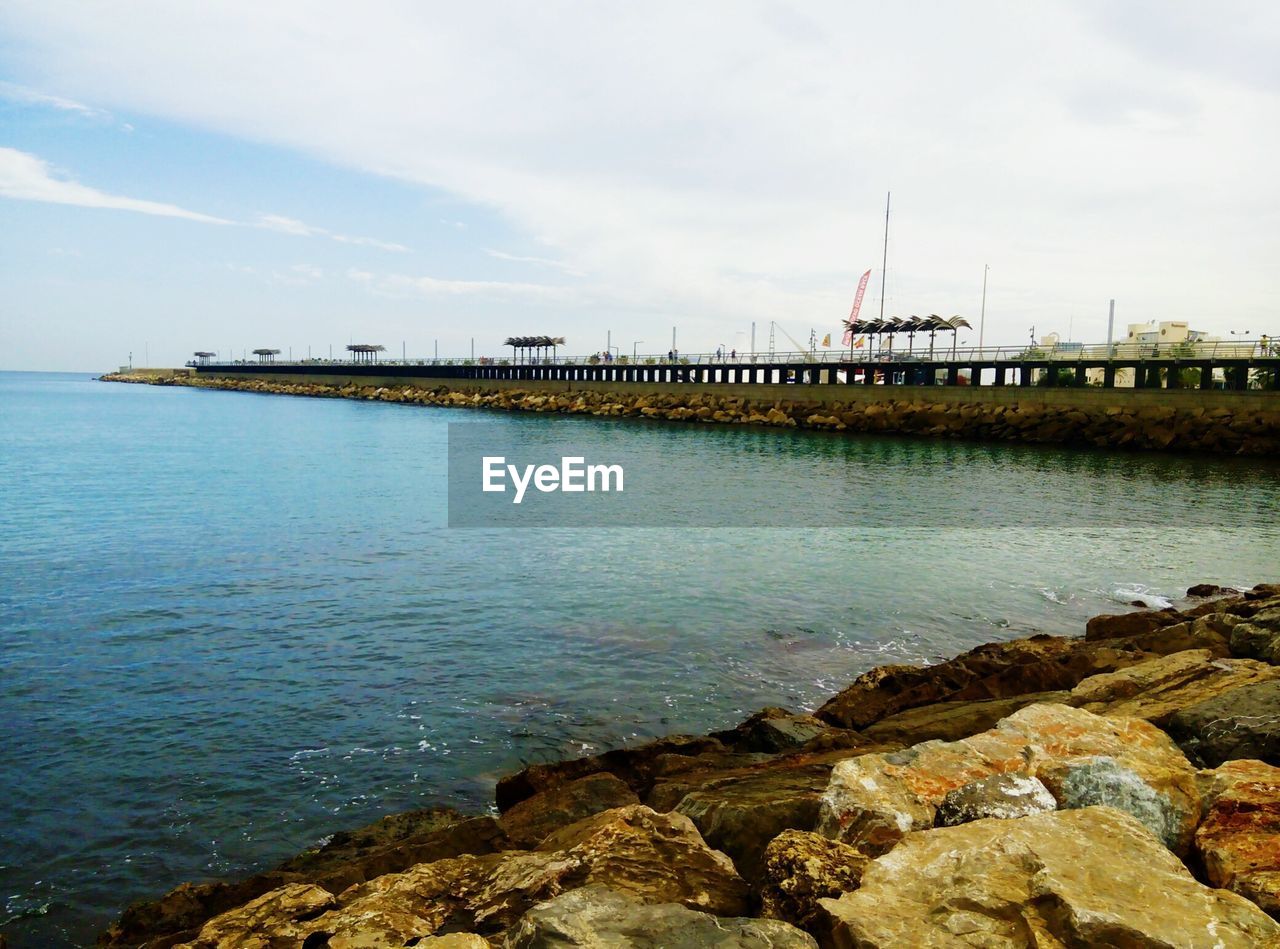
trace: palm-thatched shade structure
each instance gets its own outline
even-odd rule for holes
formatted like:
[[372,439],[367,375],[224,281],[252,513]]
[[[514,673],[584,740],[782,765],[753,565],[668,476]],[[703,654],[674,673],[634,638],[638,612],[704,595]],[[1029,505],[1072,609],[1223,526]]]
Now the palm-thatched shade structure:
[[504,341],[504,346],[511,346],[513,350],[513,357],[519,362],[519,353],[523,350],[527,353],[532,350],[542,354],[548,348],[552,350],[552,358],[555,358],[556,349],[566,342],[564,337],[554,337],[553,336],[531,336],[509,337]]
[[269,363],[274,362],[274,357],[280,354],[281,350],[272,348],[259,348],[251,351],[259,357],[259,363]]
[[377,344],[351,344],[346,347],[347,351],[352,353],[352,357],[355,362],[376,362],[378,353],[385,351],[385,347]]
[[196,351],[193,355],[195,356],[199,364],[203,365],[207,364],[210,359],[216,356],[216,353],[207,351]]
[[913,351],[914,335],[918,332],[928,332],[930,336],[930,357],[934,354],[935,336],[937,332],[953,332],[953,357],[955,353],[958,328],[972,328],[968,321],[957,315],[947,319],[933,314],[925,317],[918,316],[849,321],[843,323],[852,335],[864,335],[873,337],[884,334],[889,335],[889,351],[892,352],[894,334],[905,332],[909,337],[909,352]]

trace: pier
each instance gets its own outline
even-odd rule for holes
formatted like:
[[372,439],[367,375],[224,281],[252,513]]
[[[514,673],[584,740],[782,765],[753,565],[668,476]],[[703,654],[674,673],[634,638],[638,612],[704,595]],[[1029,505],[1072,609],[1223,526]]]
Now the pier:
[[[363,351],[353,360],[272,361],[266,365],[273,377],[304,379],[317,376],[382,377],[460,382],[579,383],[722,386],[757,386],[854,387],[858,386],[1014,388],[1191,389],[1206,391],[1280,391],[1280,346],[1264,343],[1203,345],[1085,347],[1060,351],[997,348],[977,349],[939,356],[899,352],[850,357],[849,352],[727,356],[707,354],[672,359],[662,356],[602,360],[597,357],[581,358],[442,360],[373,360]],[[264,370],[263,362],[211,362],[207,358],[189,364],[199,376],[255,376]]]

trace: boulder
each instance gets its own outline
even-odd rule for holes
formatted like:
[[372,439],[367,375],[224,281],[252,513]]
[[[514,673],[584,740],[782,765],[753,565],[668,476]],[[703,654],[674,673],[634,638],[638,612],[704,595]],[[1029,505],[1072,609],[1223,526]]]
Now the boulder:
[[1039,777],[1062,809],[1104,804],[1130,809],[1178,852],[1186,850],[1199,817],[1199,793],[1191,765],[1166,734],[1143,720],[1130,718],[1105,718],[1064,705],[1041,704],[1025,707],[986,732],[953,743],[929,741],[901,752],[862,755],[836,764],[821,804],[817,831],[846,842],[873,856],[888,852],[905,834],[934,826],[938,807],[949,792],[997,773]]
[[1280,935],[1280,927],[1253,904],[1232,893],[1204,886],[1134,817],[1104,806],[1051,812],[1010,820],[987,820],[910,834],[893,851],[867,865],[858,891],[819,901],[828,945],[864,949],[966,945],[1015,949],[1110,946],[1134,949],[1181,947],[1236,949],[1258,946]]
[[541,792],[514,805],[498,820],[502,829],[516,846],[535,847],[551,832],[603,811],[641,802],[634,792],[618,778],[607,772],[601,772]]
[[834,762],[828,760],[806,763],[802,760],[789,768],[770,768],[714,780],[684,795],[674,810],[690,818],[709,845],[728,854],[741,875],[750,882],[757,879],[764,850],[772,839],[787,829],[811,829],[817,820],[821,796],[827,785]]
[[1252,622],[1242,622],[1234,627],[1231,634],[1230,645],[1232,654],[1237,656],[1256,659],[1272,664],[1280,665],[1280,632]]
[[857,888],[869,859],[853,847],[812,832],[787,829],[770,842],[764,853],[760,891],[761,912],[764,916],[784,920],[808,931],[818,917],[818,899],[834,898]]
[[1240,686],[1178,711],[1169,718],[1166,729],[1191,759],[1207,767],[1216,767],[1231,759],[1258,759],[1280,767],[1280,679],[1274,679]]
[[1140,643],[1125,640],[1093,643],[1078,639],[1040,635],[1023,639],[980,646],[949,661],[926,667],[898,665],[878,667],[862,675],[818,710],[816,717],[837,727],[861,729],[903,711],[943,701],[996,699],[1069,689],[1088,676],[1121,668],[1159,654]]
[[1011,773],[1000,773],[991,775],[949,791],[939,804],[935,816],[935,826],[951,826],[987,818],[1012,819],[1057,809],[1057,802],[1046,786],[1037,777]]
[[1280,601],[1267,601],[1257,604],[1258,608],[1252,612],[1247,621],[1232,628],[1230,642],[1232,653],[1236,655],[1260,659],[1271,663],[1280,663]]
[[729,751],[717,740],[710,737],[675,736],[660,739],[630,748],[615,749],[597,755],[557,762],[530,765],[516,774],[506,776],[498,781],[495,793],[497,807],[503,812],[536,793],[547,790],[595,773],[608,772],[619,778],[642,797],[652,785],[655,763],[665,756],[674,755],[693,757],[708,753],[723,753]]
[[1185,595],[1189,598],[1205,598],[1225,594],[1233,591],[1229,588],[1225,588],[1215,584],[1207,583],[1200,583],[1192,586],[1188,588]]
[[1274,918],[1280,918],[1280,769],[1259,761],[1239,760],[1226,763],[1213,771],[1207,780],[1209,800],[1205,816],[1195,835],[1195,850],[1201,859],[1207,878],[1212,885],[1228,889],[1251,900]]
[[316,886],[307,891],[312,908],[294,912],[293,907],[301,904],[296,885],[262,896],[263,906],[234,910],[205,925],[220,941],[209,945],[302,945],[349,949],[357,947],[407,945],[437,933],[470,932],[491,938],[503,934],[533,905],[578,887],[598,883],[624,891],[643,903],[678,903],[719,915],[736,916],[746,913],[748,889],[726,856],[707,847],[687,817],[658,814],[639,804],[604,812],[552,833],[537,850],[462,856],[420,864],[400,873],[389,873],[347,889],[336,898]]
[[587,886],[536,905],[528,911],[502,944],[508,949],[606,949],[626,947],[636,949],[818,949],[811,936],[782,921],[766,919],[720,918],[676,904],[646,905],[625,894],[603,886]]
[[1120,638],[1149,633],[1167,626],[1180,622],[1182,618],[1175,610],[1143,610],[1121,614],[1104,614],[1093,617],[1087,621],[1085,640],[1091,641]]
[[1070,693],[1070,704],[1098,714],[1138,717],[1163,726],[1174,713],[1243,685],[1280,678],[1280,668],[1248,659],[1217,658],[1211,650],[1198,649],[1184,651],[1144,661],[1115,672],[1100,674],[1081,681]]
[[291,940],[300,946],[306,936],[305,921],[331,908],[335,903],[335,895],[320,887],[309,884],[289,884],[268,892],[239,907],[218,915],[205,922],[194,939],[181,945],[179,949],[225,949],[232,946],[263,947],[282,945]]
[[201,926],[215,916],[236,909],[269,892],[291,884],[314,884],[334,893],[382,874],[402,871],[416,864],[467,854],[488,854],[513,846],[495,820],[489,816],[468,818],[448,808],[433,808],[390,815],[360,829],[335,833],[327,843],[284,862],[278,870],[255,874],[241,881],[183,884],[158,899],[133,903],[97,941],[103,947],[135,946],[156,941],[179,941],[194,937]]
[[870,741],[911,745],[930,740],[955,741],[989,729],[1002,719],[1025,706],[1038,703],[1068,702],[1070,693],[1063,691],[1024,694],[1008,698],[960,701],[943,701],[906,710],[887,717],[865,728],[861,734]]
[[829,729],[827,724],[812,716],[792,713],[785,709],[774,707],[768,707],[753,715],[733,730],[714,733],[710,736],[737,752],[780,753],[798,749],[810,742]]

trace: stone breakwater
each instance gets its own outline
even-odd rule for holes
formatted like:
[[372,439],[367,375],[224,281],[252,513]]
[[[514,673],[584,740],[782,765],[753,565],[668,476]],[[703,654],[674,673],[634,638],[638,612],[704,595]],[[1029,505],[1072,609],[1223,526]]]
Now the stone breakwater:
[[1180,607],[1095,617],[1080,637],[1037,636],[982,646],[934,666],[884,666],[865,673],[811,714],[767,707],[732,729],[701,736],[675,736],[572,760],[535,764],[498,781],[494,812],[473,816],[438,807],[391,815],[242,881],[186,884],[154,901],[135,904],[98,940],[103,947],[473,947],[872,947],[1223,947],[1280,947],[1280,584],[1244,591],[1195,586]]
[[1253,456],[1280,456],[1280,398],[1273,408],[1148,404],[1053,405],[1031,400],[1008,402],[947,402],[931,400],[928,391],[873,400],[819,401],[800,399],[756,399],[701,390],[668,393],[588,390],[558,392],[512,388],[468,388],[335,384],[210,377],[184,374],[141,377],[109,373],[103,380],[332,398],[346,398],[436,406],[654,419],[719,424],[744,424],[865,433],[952,437],[1127,449],[1196,451]]

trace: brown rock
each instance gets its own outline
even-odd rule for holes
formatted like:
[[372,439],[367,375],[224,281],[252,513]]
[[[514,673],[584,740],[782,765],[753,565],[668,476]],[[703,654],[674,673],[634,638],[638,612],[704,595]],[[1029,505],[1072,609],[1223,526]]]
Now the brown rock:
[[1144,661],[1116,672],[1102,674],[1085,679],[1070,692],[1071,704],[1098,714],[1137,717],[1162,726],[1177,712],[1243,685],[1280,678],[1280,668],[1248,659],[1216,658],[1210,650],[1189,650]]
[[234,910],[271,891],[290,884],[315,884],[335,893],[382,874],[401,871],[416,864],[457,856],[464,853],[487,854],[512,846],[496,821],[490,817],[466,818],[444,807],[392,815],[356,831],[336,833],[323,847],[302,854],[285,862],[280,870],[256,874],[241,881],[181,885],[157,900],[137,902],[126,909],[119,920],[98,938],[100,947],[134,946],[159,941],[166,943],[194,936],[197,930],[214,916]]
[[603,811],[641,802],[627,785],[610,773],[602,772],[541,792],[516,804],[503,815],[499,822],[502,829],[514,844],[521,847],[535,847],[551,832]]
[[507,949],[652,949],[817,949],[812,937],[782,921],[744,918],[720,918],[675,904],[646,905],[623,893],[601,886],[586,886],[532,907],[503,943]]
[[718,740],[727,747],[739,752],[779,753],[800,748],[829,729],[828,725],[813,716],[793,713],[781,708],[768,707],[753,715],[734,729],[728,731],[712,733],[711,737]]
[[770,842],[764,853],[760,894],[762,915],[787,921],[808,931],[818,917],[818,899],[837,897],[858,887],[869,858],[852,847],[811,832],[787,829]]
[[290,944],[301,945],[306,936],[305,921],[331,908],[335,902],[333,894],[323,888],[308,884],[290,884],[270,891],[244,905],[217,916],[205,923],[195,938],[182,945],[181,949],[227,949],[231,947],[270,947]]
[[1228,762],[1209,774],[1207,783],[1210,796],[1205,818],[1195,833],[1195,848],[1202,861],[1210,884],[1230,890],[1253,901],[1274,918],[1280,918],[1280,769],[1258,761],[1240,760]]
[[500,779],[495,792],[497,806],[504,812],[520,801],[537,793],[595,773],[608,772],[619,778],[642,797],[652,785],[655,762],[666,755],[696,756],[704,753],[728,751],[718,740],[708,737],[672,736],[634,747],[611,750],[598,755],[545,764],[532,765],[515,774]]
[[538,850],[462,856],[417,865],[401,873],[390,873],[347,889],[336,899],[318,888],[310,895],[315,908],[293,913],[297,895],[279,890],[260,898],[269,910],[233,911],[205,925],[219,941],[209,946],[328,946],[332,949],[415,944],[426,936],[464,931],[494,938],[511,928],[531,906],[578,887],[601,883],[646,903],[675,903],[720,915],[741,916],[747,908],[747,888],[726,856],[707,847],[687,817],[658,814],[639,804],[605,812],[560,830],[548,837]]
[[1070,693],[1062,691],[1025,694],[1007,698],[961,701],[944,701],[914,708],[887,717],[863,730],[862,735],[869,741],[912,745],[931,740],[955,741],[992,728],[996,723],[1026,705],[1039,703],[1068,702]]
[[816,822],[821,796],[827,785],[833,764],[831,760],[808,762],[800,760],[791,767],[776,767],[713,780],[683,796],[674,810],[692,819],[709,845],[728,854],[745,880],[754,881],[759,876],[761,859],[768,842],[786,829],[811,829]]
[[1095,616],[1087,622],[1085,639],[1089,641],[1120,638],[1147,633],[1179,622],[1182,618],[1173,610],[1146,610],[1122,614]]
[[1280,927],[1252,904],[1232,893],[1203,886],[1136,819],[1108,807],[1093,807],[1081,810],[1052,812],[1011,820],[987,820],[908,835],[896,849],[866,866],[859,890],[820,902],[828,945],[864,949],[961,946],[1006,947],[1012,949],[1083,947],[1246,949],[1280,935]]
[[902,665],[878,667],[858,677],[854,683],[827,702],[816,714],[819,719],[839,727],[861,729],[889,716],[910,709],[943,701],[992,699],[1068,689],[1090,675],[1113,670],[1152,657],[1153,651],[1126,640],[1092,643],[1078,639],[1042,636],[984,645],[945,662],[923,668]]
[[1134,813],[1172,848],[1185,851],[1199,817],[1199,793],[1192,767],[1167,735],[1143,720],[1128,718],[1105,718],[1061,704],[1031,705],[1008,717],[991,730],[956,742],[927,742],[901,752],[858,756],[836,764],[823,797],[817,831],[875,856],[891,849],[905,834],[934,826],[938,807],[949,792],[997,773],[1039,777],[1062,809],[1111,804]]
[[1190,598],[1203,598],[1221,595],[1225,593],[1232,592],[1228,589],[1215,584],[1207,583],[1202,583],[1191,586],[1186,592],[1186,596]]
[[1258,759],[1280,766],[1280,680],[1271,679],[1237,687],[1180,710],[1170,717],[1165,727],[1192,760],[1209,767],[1216,767],[1231,759]]

